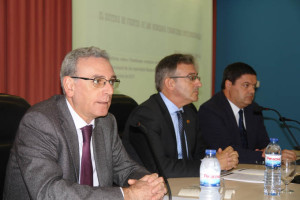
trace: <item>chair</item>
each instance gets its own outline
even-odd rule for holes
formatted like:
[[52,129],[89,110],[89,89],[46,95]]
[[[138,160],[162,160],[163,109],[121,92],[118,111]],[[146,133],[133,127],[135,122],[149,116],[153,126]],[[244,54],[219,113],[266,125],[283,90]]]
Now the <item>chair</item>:
[[0,156],[1,160],[0,165],[0,199],[2,199],[3,189],[5,177],[6,170],[6,166],[9,158],[10,152],[18,127],[20,121],[23,116],[27,110],[31,105],[24,99],[20,97],[12,95],[0,93]]
[[136,155],[132,156],[132,153],[130,153],[131,157],[137,162],[143,165],[146,169],[152,173],[159,173],[159,174],[163,173],[159,168],[157,165],[158,160],[155,160],[154,152],[149,140],[148,139],[146,133],[147,135],[146,129],[142,126],[138,124],[138,125],[135,126],[131,125],[129,127],[129,142],[132,146]]
[[155,148],[151,142],[149,137],[148,136],[147,129],[140,122],[135,126],[130,125],[130,129],[129,140],[135,152],[138,156],[143,165],[149,172],[154,173],[158,173],[164,180],[166,184],[168,192],[169,199],[172,200],[172,195],[168,180],[162,168],[158,158],[156,154],[155,153],[154,148]]
[[126,95],[120,94],[113,94],[110,109],[109,107],[109,112],[113,114],[115,116],[117,123],[119,136],[122,137],[122,133],[124,132],[126,122],[130,114],[134,108],[138,106],[137,102],[132,98]]

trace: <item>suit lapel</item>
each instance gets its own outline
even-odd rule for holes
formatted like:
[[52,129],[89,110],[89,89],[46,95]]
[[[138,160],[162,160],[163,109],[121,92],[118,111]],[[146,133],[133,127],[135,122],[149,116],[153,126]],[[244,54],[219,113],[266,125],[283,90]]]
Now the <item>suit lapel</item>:
[[65,138],[69,151],[71,155],[71,159],[73,162],[73,168],[74,166],[77,182],[79,181],[79,145],[77,133],[74,122],[71,115],[66,103],[66,100],[64,96],[58,100],[58,107],[60,111],[61,112],[57,114],[60,119],[61,125],[61,129],[64,134]]
[[[159,119],[165,123],[163,124],[167,126],[163,128],[165,129],[163,130],[168,130],[161,133],[165,135],[164,139],[165,138],[168,138],[168,142],[167,140],[166,144],[177,144],[175,131],[172,119],[168,110],[166,106],[159,93],[153,95],[155,101],[158,105],[160,113],[161,111],[162,116],[163,117]],[[178,157],[178,152],[177,145],[169,145],[173,148],[172,149],[173,156]],[[169,146],[168,148],[170,148]]]
[[232,134],[235,139],[235,142],[241,145],[241,139],[238,125],[232,109],[229,102],[223,92],[221,92],[221,101],[220,105],[224,105],[224,110],[225,108],[224,114],[227,115],[227,118],[230,124],[231,129],[233,133]]
[[249,110],[249,106],[244,109],[244,111],[245,119],[247,135],[248,144],[248,148],[252,149],[254,146],[253,142],[255,141],[255,138],[252,138],[253,134],[250,134],[254,131],[253,128],[254,126],[252,125],[253,119],[253,113],[252,115],[251,111],[253,112],[250,108]]
[[173,130],[171,131],[172,135],[172,138],[175,139],[175,143],[176,141],[175,131],[172,119],[168,110],[165,104],[160,95],[161,94],[156,94],[154,97],[158,104],[162,113],[164,119],[162,120],[168,125],[169,129],[169,130]]
[[102,120],[101,118],[97,118],[96,120],[95,118],[95,128],[94,128],[92,136],[93,140],[93,149],[95,162],[96,168],[99,184],[99,186],[105,186],[107,182],[110,182],[109,179],[108,173],[104,173],[108,170],[106,165],[104,164],[109,162],[105,161],[106,157],[106,153],[105,144],[104,138],[103,129],[101,128]]

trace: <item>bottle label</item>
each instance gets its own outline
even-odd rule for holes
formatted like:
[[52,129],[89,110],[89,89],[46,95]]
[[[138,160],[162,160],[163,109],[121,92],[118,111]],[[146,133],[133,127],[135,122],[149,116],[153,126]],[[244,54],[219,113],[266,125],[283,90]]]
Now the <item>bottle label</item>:
[[200,186],[211,187],[219,187],[220,185],[220,174],[213,174],[201,173],[200,176]]
[[265,157],[265,166],[273,168],[280,167],[281,167],[281,155],[271,154],[266,154]]

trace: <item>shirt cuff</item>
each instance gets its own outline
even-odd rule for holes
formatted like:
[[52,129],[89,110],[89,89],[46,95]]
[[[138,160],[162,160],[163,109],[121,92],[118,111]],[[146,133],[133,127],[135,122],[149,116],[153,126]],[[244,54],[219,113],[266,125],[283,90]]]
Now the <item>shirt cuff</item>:
[[123,197],[124,197],[124,193],[122,187],[120,187],[120,189],[122,193]]

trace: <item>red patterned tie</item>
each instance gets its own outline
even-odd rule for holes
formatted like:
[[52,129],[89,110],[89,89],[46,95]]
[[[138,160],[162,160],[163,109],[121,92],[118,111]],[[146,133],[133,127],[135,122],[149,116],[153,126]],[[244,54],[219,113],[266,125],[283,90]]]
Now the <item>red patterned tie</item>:
[[85,185],[93,186],[93,172],[91,156],[90,148],[90,144],[93,126],[92,125],[88,125],[86,126],[81,128],[81,129],[83,136],[83,143],[82,152],[81,165],[80,180],[80,184]]

